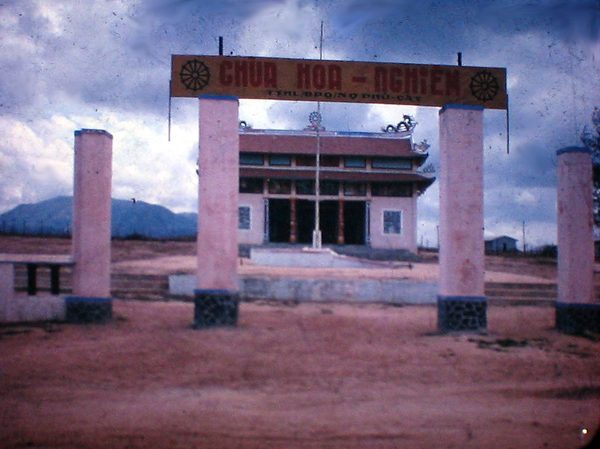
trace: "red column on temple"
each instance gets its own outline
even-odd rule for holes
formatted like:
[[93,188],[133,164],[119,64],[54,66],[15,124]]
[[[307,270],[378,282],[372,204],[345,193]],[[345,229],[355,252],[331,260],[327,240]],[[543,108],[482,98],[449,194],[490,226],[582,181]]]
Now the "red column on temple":
[[296,198],[291,198],[290,201],[290,243],[297,243],[297,202]]
[[338,234],[337,238],[338,244],[343,244],[345,243],[344,216],[344,200],[340,199],[338,203]]

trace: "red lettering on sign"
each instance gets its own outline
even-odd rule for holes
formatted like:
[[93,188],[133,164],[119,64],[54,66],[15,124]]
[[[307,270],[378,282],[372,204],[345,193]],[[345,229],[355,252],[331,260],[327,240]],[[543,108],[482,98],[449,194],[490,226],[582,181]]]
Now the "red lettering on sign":
[[313,67],[312,73],[312,77],[313,85],[315,89],[324,89],[327,83],[325,66],[321,65],[322,64],[318,64]]
[[327,88],[329,90],[342,90],[342,71],[341,66],[333,64],[329,65],[319,64],[312,66],[308,64],[297,64],[297,87],[301,89],[313,89],[322,90]]
[[329,90],[342,90],[342,71],[341,66],[332,64],[328,66],[329,68],[328,72],[329,80]]
[[375,66],[374,87],[375,91],[382,92],[387,92],[388,88],[387,70],[383,67]]
[[230,86],[233,82],[233,77],[229,72],[231,69],[233,65],[231,61],[223,61],[220,66],[219,78],[220,84],[224,85],[225,86]]
[[390,72],[390,90],[393,92],[400,92],[402,89],[402,70],[399,68],[392,68]]
[[246,61],[235,61],[234,66],[234,76],[236,88],[241,86],[245,88],[248,84],[248,65]]
[[271,62],[264,62],[264,87],[269,88],[277,88],[277,67],[275,63]]
[[246,87],[250,85],[253,87],[277,88],[277,71],[276,64],[272,62],[249,61],[230,61],[226,60],[220,63],[219,80],[222,86]]
[[430,69],[426,67],[408,68],[395,67],[389,68],[382,66],[376,66],[374,70],[374,92],[386,93],[389,91],[396,93],[424,95],[428,94],[433,95],[460,95],[461,90],[460,83],[460,72],[456,70],[447,69],[436,67]]
[[301,89],[308,89],[311,87],[310,74],[310,66],[307,64],[297,64],[297,87]]
[[414,93],[414,94],[418,93],[418,69],[411,69],[407,68],[405,72],[405,93]]
[[263,65],[255,61],[250,61],[248,69],[249,73],[249,81],[251,86],[256,87],[260,87],[263,80],[262,75],[262,71]]
[[445,95],[454,95],[461,96],[460,81],[460,75],[458,70],[446,70],[446,86]]
[[420,86],[421,90],[420,93],[422,94],[426,94],[427,92],[427,77],[429,73],[429,72],[427,68],[422,68],[419,70],[420,78]]
[[439,87],[439,83],[441,82],[444,71],[440,69],[433,69],[431,73],[431,93],[435,95],[443,95],[443,90]]

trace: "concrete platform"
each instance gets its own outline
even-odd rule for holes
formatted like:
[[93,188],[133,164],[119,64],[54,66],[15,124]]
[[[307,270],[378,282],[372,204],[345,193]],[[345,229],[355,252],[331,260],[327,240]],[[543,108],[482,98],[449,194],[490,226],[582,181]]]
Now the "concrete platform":
[[[290,301],[313,301],[317,302],[340,301],[347,301],[377,303],[412,304],[435,304],[437,299],[438,282],[417,281],[406,279],[388,279],[384,280],[370,279],[320,279],[247,277],[239,279],[240,300],[256,300],[260,299]],[[194,297],[194,291],[196,284],[196,276],[187,274],[169,275],[169,294],[173,296],[186,297]]]
[[405,267],[410,264],[407,262],[393,262],[369,260],[339,254],[329,248],[324,248],[318,249],[307,247],[298,249],[292,248],[272,248],[256,247],[250,249],[250,262],[256,265],[282,267],[315,268],[388,268]]

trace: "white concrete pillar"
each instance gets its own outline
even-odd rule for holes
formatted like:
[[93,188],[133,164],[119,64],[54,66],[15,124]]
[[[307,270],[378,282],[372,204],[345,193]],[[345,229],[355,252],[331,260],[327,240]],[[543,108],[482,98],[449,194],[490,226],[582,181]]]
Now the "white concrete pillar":
[[440,268],[438,307],[438,326],[441,331],[464,330],[481,330],[487,327],[487,304],[484,285],[484,259],[483,146],[483,108],[473,106],[447,105],[439,113],[440,142],[440,250],[439,254]]
[[592,157],[590,149],[578,147],[568,147],[558,151],[557,229],[558,243],[558,296],[556,306],[556,328],[567,333],[580,333],[586,331],[600,332],[600,303],[595,301],[594,282],[593,193]]
[[73,276],[73,296],[67,298],[67,320],[74,322],[95,322],[109,320],[112,315],[112,303],[110,295],[111,206],[112,156],[112,135],[103,130],[83,129],[75,132],[73,224],[72,232],[74,265]]
[[221,96],[199,96],[199,207],[197,249],[197,289],[195,293],[195,323],[197,327],[203,327],[217,325],[235,325],[237,321],[239,290],[237,269],[238,265],[238,214],[239,192],[239,104],[238,98]]

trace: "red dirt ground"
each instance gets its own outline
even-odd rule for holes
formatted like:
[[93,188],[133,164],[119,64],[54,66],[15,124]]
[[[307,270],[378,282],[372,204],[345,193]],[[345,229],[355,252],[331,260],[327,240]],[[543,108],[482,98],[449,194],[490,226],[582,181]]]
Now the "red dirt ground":
[[[591,439],[600,421],[600,341],[560,334],[554,330],[554,310],[550,307],[490,307],[488,311],[489,332],[440,335],[436,333],[437,310],[430,306],[401,307],[352,304],[321,304],[241,303],[239,325],[235,328],[192,330],[193,304],[180,302],[114,301],[115,321],[105,325],[72,325],[66,324],[14,325],[0,327],[0,447],[7,448],[285,448],[379,449],[386,448],[578,448]],[[152,245],[130,251],[151,257]]]

